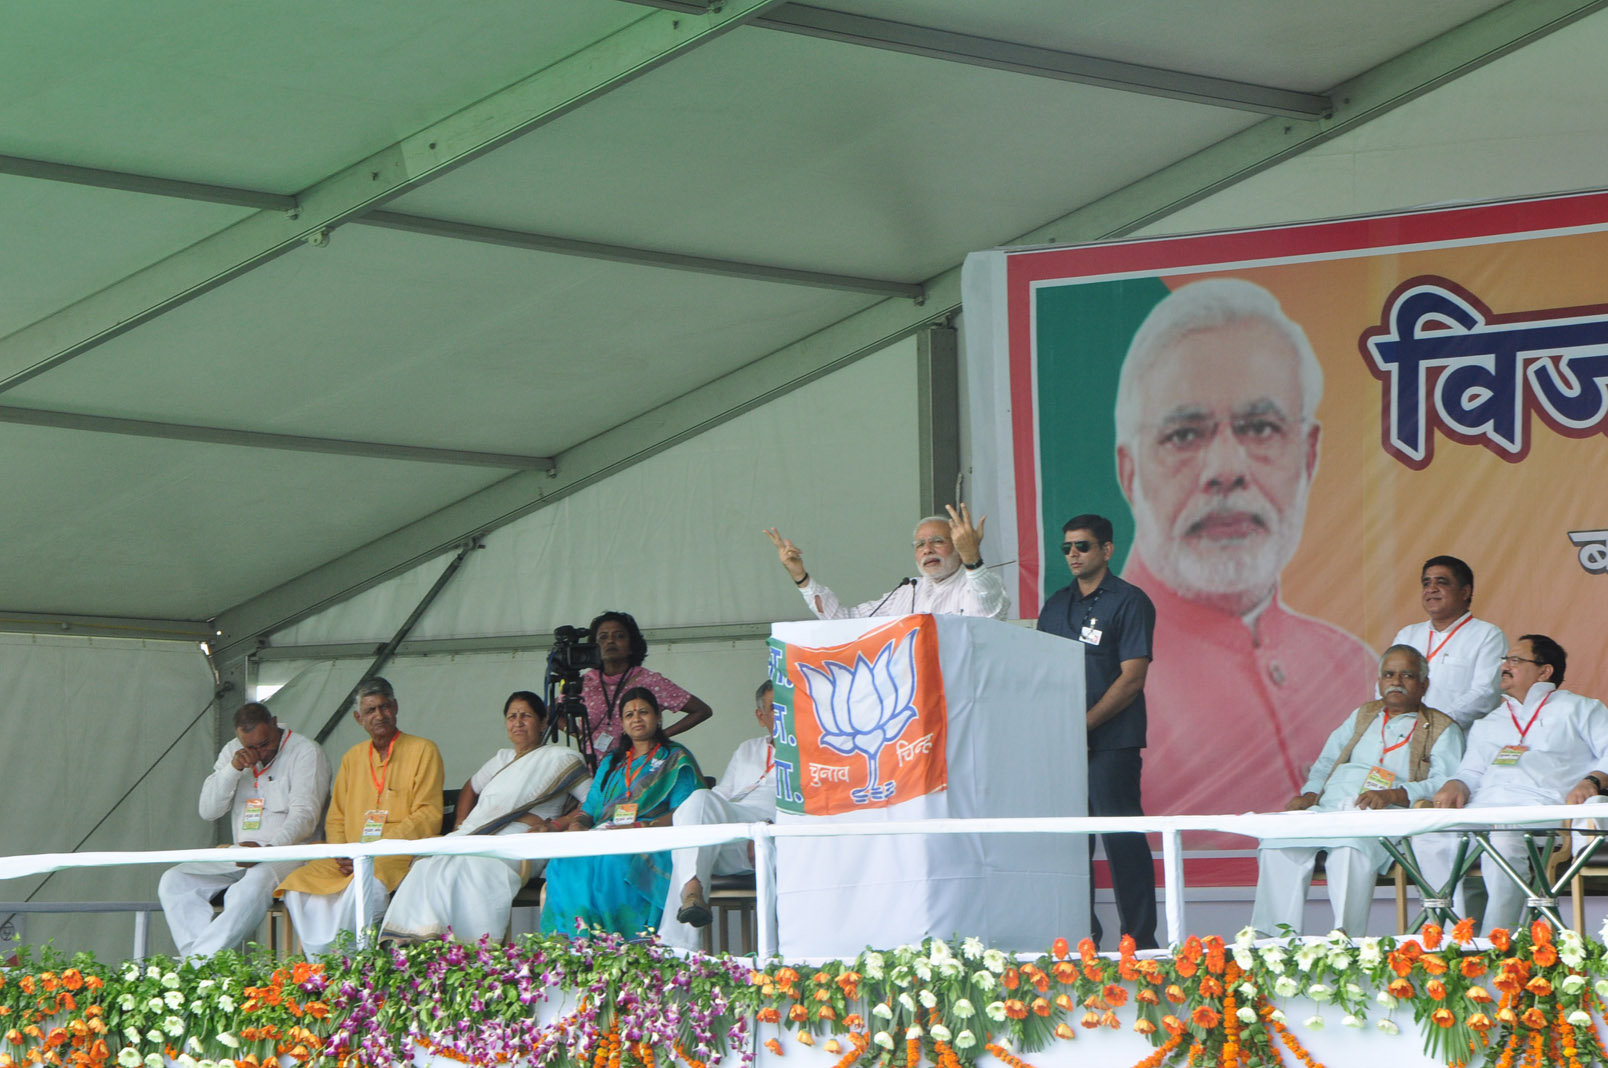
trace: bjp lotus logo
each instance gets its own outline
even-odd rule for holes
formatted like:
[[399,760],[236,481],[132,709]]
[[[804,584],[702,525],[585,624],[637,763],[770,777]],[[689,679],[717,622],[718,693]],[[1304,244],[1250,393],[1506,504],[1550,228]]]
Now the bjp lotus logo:
[[916,688],[915,640],[916,630],[897,640],[886,643],[872,661],[857,652],[853,668],[836,661],[825,661],[826,672],[806,663],[799,666],[821,732],[820,745],[847,756],[858,752],[866,758],[867,785],[850,791],[850,798],[857,804],[888,800],[896,790],[895,781],[879,782],[879,758],[884,748],[896,739],[919,714],[914,702]]

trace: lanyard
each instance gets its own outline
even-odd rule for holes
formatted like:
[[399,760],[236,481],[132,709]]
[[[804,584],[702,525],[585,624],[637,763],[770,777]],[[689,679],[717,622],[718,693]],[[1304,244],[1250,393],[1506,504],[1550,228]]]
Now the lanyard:
[[253,788],[254,792],[258,790],[260,776],[268,771],[276,761],[285,744],[289,739],[292,732],[287,728],[283,732],[279,742],[279,747],[276,751],[274,757],[270,759],[268,763],[259,768],[253,762]]
[[1556,690],[1552,690],[1545,695],[1524,727],[1520,728],[1517,717],[1514,712],[1511,700],[1505,697],[1504,702],[1507,706],[1515,728],[1519,730],[1519,739],[1522,744],[1529,730],[1533,725],[1542,709]]
[[1390,745],[1385,745],[1385,729],[1389,716],[1381,716],[1381,741],[1382,749],[1381,758],[1408,743],[1414,735],[1418,721],[1416,715],[1408,734],[1399,741]]
[[1426,637],[1426,660],[1432,661],[1436,654],[1445,648],[1452,639],[1473,617],[1470,613],[1464,617],[1446,636],[1438,645],[1433,644],[1434,627],[1431,622],[1429,633]]
[[622,764],[622,775],[625,785],[625,796],[630,797],[633,780],[641,774],[642,770],[650,764],[661,746],[656,742],[654,748],[647,753],[638,765],[634,773],[631,768],[632,756],[630,751],[626,753],[626,758]]
[[375,787],[377,800],[383,797],[388,776],[388,769],[395,752],[396,740],[403,732],[397,731],[393,738],[387,753],[379,768],[380,774],[376,776],[374,768],[375,749],[372,740],[369,744],[368,750],[371,781]]
[[635,666],[628,666],[626,670],[620,677],[611,697],[608,691],[601,668],[598,669],[598,678],[599,688],[605,704],[605,712],[604,723],[613,723],[616,719],[616,705],[620,697],[626,688],[626,684],[631,674],[635,670]]

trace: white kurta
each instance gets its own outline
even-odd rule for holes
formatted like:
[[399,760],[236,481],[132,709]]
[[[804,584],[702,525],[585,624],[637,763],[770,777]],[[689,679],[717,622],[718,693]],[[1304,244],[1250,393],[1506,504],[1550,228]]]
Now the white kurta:
[[[291,845],[317,840],[322,809],[329,795],[332,774],[328,760],[315,741],[285,729],[278,754],[267,769],[260,772],[234,769],[232,760],[242,747],[237,738],[224,745],[200,793],[199,815],[207,821],[231,815],[233,840],[268,846]],[[275,888],[299,863],[292,861],[243,868],[231,862],[190,862],[168,870],[161,878],[158,895],[180,956],[209,956],[241,942],[259,925],[268,908]],[[246,827],[253,800],[262,802],[257,827]],[[210,899],[220,890],[225,890],[222,912],[214,917]]]
[[[1497,709],[1471,726],[1466,753],[1454,776],[1470,788],[1468,807],[1562,804],[1570,790],[1592,770],[1608,770],[1608,708],[1600,701],[1555,688],[1550,682],[1537,682],[1521,702],[1505,696]],[[1487,932],[1496,927],[1511,928],[1521,920],[1526,894],[1493,863],[1480,865],[1488,896],[1484,927]],[[1453,832],[1417,836],[1413,847],[1429,883],[1442,887],[1449,878],[1459,836]],[[1496,831],[1490,835],[1490,844],[1522,873],[1528,869],[1521,831]],[[1527,749],[1514,764],[1494,764],[1504,747],[1523,744]],[[1457,888],[1454,907],[1465,915],[1462,887]]]
[[[500,939],[509,924],[512,901],[527,878],[520,861],[492,857],[442,856],[418,857],[394,895],[381,927],[387,935],[420,938],[437,936],[450,930],[455,938],[469,943],[487,935]],[[516,761],[514,749],[501,749],[470,778],[478,797],[473,808],[450,837],[464,836],[500,817],[526,806],[532,799],[550,792],[573,770],[585,766],[576,750],[543,745]],[[582,775],[567,792],[537,804],[532,811],[547,820],[561,815],[569,798],[584,802],[590,787],[590,777]],[[522,834],[530,829],[517,820],[493,833],[500,835]],[[530,872],[539,872],[545,861],[533,861]]]
[[[1328,850],[1325,869],[1335,926],[1354,936],[1364,935],[1376,874],[1388,866],[1389,856],[1377,839],[1340,839],[1329,841],[1266,839],[1259,849],[1259,875],[1251,926],[1271,936],[1284,923],[1301,933],[1307,895],[1318,851]],[[1354,710],[1329,737],[1302,791],[1320,793],[1319,802],[1307,812],[1331,811],[1351,807],[1375,764],[1395,774],[1392,786],[1406,790],[1410,803],[1429,798],[1450,777],[1464,754],[1464,741],[1460,730],[1447,728],[1430,751],[1430,774],[1425,780],[1409,782],[1410,736],[1420,725],[1418,715],[1394,715],[1386,722],[1383,715],[1360,737],[1346,764],[1335,764],[1354,732],[1360,709]]]
[[1493,624],[1466,614],[1443,631],[1434,631],[1432,624],[1427,620],[1402,628],[1391,643],[1412,646],[1429,657],[1430,683],[1422,703],[1449,716],[1466,730],[1473,722],[1499,706],[1502,697],[1500,689],[1500,658],[1506,654],[1507,641],[1501,630]]
[[[773,821],[776,809],[775,770],[770,738],[759,737],[746,740],[735,751],[714,790],[698,790],[673,811],[674,826]],[[675,850],[665,910],[659,928],[659,936],[666,944],[697,949],[700,940],[696,929],[677,920],[684,885],[696,876],[707,894],[713,874],[735,874],[752,870],[745,841],[715,846]]]
[[799,591],[810,608],[820,620],[878,616],[901,616],[911,614],[950,614],[1007,619],[1010,611],[1010,597],[999,574],[987,566],[970,571],[963,566],[944,579],[935,580],[925,575],[911,579],[884,596],[852,606],[844,606],[830,589],[811,578]]

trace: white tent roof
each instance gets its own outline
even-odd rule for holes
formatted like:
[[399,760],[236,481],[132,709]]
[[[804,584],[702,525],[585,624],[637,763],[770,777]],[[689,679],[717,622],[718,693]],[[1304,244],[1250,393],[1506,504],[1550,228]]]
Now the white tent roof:
[[[1606,181],[1602,131],[1603,0],[1289,3],[1278,0],[1016,0],[830,0],[830,8],[762,0],[642,4],[611,0],[256,4],[86,0],[13,9],[0,18],[0,493],[0,616],[7,625],[200,634],[215,617],[225,645],[245,643],[955,313],[964,253],[1005,242],[1092,239],[1142,228],[1247,222],[1547,190],[1536,160],[1548,154],[1575,187]],[[1243,181],[1207,217],[1187,207]]]

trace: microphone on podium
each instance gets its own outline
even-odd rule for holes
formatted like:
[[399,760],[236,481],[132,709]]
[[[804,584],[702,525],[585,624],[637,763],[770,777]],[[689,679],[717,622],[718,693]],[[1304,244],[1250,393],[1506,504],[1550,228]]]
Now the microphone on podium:
[[907,576],[900,581],[877,605],[869,615],[874,617],[887,602],[900,590],[907,586],[913,586],[917,584],[917,579]]

